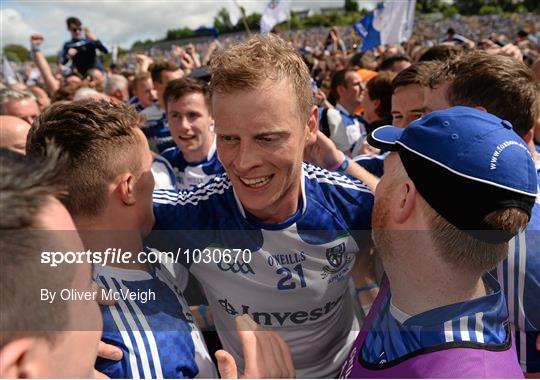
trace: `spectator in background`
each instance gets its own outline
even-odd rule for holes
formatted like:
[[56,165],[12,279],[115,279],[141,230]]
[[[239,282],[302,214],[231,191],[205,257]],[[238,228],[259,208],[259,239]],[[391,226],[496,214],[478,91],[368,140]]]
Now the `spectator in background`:
[[0,115],[9,115],[21,118],[31,125],[34,118],[40,113],[38,105],[34,96],[28,91],[7,88],[0,90]]
[[68,30],[71,34],[71,40],[64,43],[60,59],[60,63],[64,65],[70,60],[73,62],[73,66],[80,74],[84,76],[90,68],[94,67],[103,68],[96,51],[99,50],[107,55],[108,51],[106,48],[93,34],[88,28],[84,28],[85,36],[82,38],[82,32],[83,30],[81,21],[75,17],[69,17],[66,21]]
[[148,139],[151,150],[159,154],[168,148],[176,146],[167,127],[167,121],[165,111],[165,106],[163,98],[163,94],[168,83],[172,80],[182,78],[185,74],[177,65],[170,61],[166,60],[158,60],[148,67],[151,74],[152,81],[157,93],[158,102],[144,109],[141,114],[146,120],[144,132]]
[[104,86],[106,78],[104,72],[100,69],[96,67],[93,67],[87,71],[86,75],[88,83],[98,91],[101,92],[105,91],[104,90]]
[[420,56],[419,61],[431,61],[438,60],[443,61],[457,56],[463,53],[463,48],[458,45],[441,44],[433,46],[427,50]]
[[27,122],[17,117],[11,116],[0,116],[0,148],[5,148],[17,152],[21,154],[25,154],[26,140],[30,126]]
[[157,100],[157,96],[152,80],[150,73],[145,72],[135,76],[134,80],[131,83],[132,92],[133,96],[130,100],[129,103],[135,106],[137,112],[141,112],[142,110],[155,104]]
[[400,72],[392,81],[392,90],[391,103],[392,125],[397,127],[404,128],[411,122],[421,117],[424,113],[424,86],[430,73],[431,64],[424,62],[419,62]]
[[392,91],[392,81],[396,74],[392,72],[379,72],[381,73],[367,82],[362,104],[364,111],[363,117],[367,123],[366,128],[367,133],[371,133],[375,129],[383,125],[388,125],[392,123],[391,105]]
[[129,98],[128,81],[123,75],[113,74],[108,76],[105,82],[105,86],[104,90],[105,94],[109,96],[117,99],[123,102],[128,102]]
[[168,124],[176,146],[163,151],[162,155],[171,165],[176,178],[176,188],[181,189],[186,189],[208,181],[217,174],[225,172],[219,160],[216,149],[216,139],[213,131],[214,125],[214,120],[212,116],[210,94],[206,84],[194,79],[177,79],[169,82],[164,94]]
[[349,155],[356,155],[355,151],[360,147],[362,138],[365,134],[365,128],[363,120],[355,112],[356,108],[361,105],[364,94],[365,85],[358,73],[357,68],[350,68],[337,71],[333,76],[331,83],[331,94],[336,100],[336,107],[321,111],[319,129],[335,143],[337,148]]
[[393,55],[383,60],[380,65],[379,68],[380,71],[390,71],[396,73],[398,73],[411,65],[411,59],[404,55]]

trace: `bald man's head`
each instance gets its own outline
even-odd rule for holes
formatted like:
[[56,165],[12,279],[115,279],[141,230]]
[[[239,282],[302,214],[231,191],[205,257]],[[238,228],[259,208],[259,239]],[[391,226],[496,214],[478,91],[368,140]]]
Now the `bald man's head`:
[[29,130],[31,126],[25,121],[17,117],[11,116],[4,116],[0,116],[0,147],[9,149],[20,153],[25,154],[26,141]]

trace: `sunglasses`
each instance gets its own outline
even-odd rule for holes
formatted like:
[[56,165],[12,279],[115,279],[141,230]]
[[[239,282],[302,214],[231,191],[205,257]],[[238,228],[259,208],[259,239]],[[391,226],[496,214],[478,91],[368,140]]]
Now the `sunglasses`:
[[81,27],[78,27],[74,28],[70,28],[70,31],[74,32],[78,31],[82,31],[82,28]]

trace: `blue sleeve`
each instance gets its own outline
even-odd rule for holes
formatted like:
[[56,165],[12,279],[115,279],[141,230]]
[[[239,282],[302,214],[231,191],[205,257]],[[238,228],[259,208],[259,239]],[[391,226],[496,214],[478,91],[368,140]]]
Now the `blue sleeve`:
[[365,169],[369,172],[376,176],[380,178],[384,173],[384,157],[378,156],[359,156],[354,158],[354,161]]
[[65,42],[67,43],[64,43],[61,54],[59,58],[60,63],[63,64],[67,63],[69,59],[67,54],[68,52],[69,46],[69,42]]
[[105,54],[108,54],[109,51],[108,50],[102,43],[100,40],[96,40],[92,42],[94,43],[93,44],[96,49],[98,49]]

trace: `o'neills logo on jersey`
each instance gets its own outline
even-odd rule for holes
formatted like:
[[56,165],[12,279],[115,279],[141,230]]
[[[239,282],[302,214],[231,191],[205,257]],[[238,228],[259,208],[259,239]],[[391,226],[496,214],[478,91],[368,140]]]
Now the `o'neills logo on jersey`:
[[303,324],[309,321],[315,321],[330,313],[339,303],[343,297],[339,297],[337,300],[327,302],[324,306],[307,311],[283,312],[260,312],[250,311],[250,305],[242,305],[238,308],[236,308],[226,299],[217,300],[219,303],[229,315],[247,314],[250,315],[255,322],[261,325],[272,326],[283,326],[284,324],[291,325],[291,324],[298,325]]
[[328,283],[344,278],[344,273],[348,270],[348,266],[353,260],[353,255],[346,252],[346,247],[344,242],[338,245],[327,249],[326,252],[326,256],[327,260],[330,265],[325,265],[321,273],[321,277],[325,279],[330,276]]

